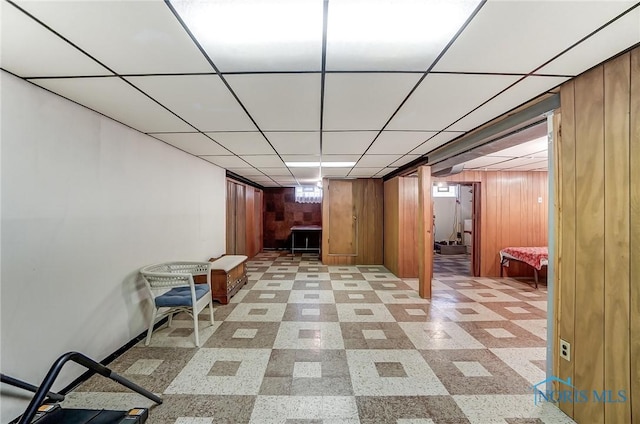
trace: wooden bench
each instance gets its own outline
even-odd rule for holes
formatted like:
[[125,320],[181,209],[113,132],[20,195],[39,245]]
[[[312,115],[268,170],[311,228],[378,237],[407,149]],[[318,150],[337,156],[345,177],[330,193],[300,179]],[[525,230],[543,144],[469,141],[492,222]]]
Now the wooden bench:
[[[212,298],[218,301],[222,304],[227,304],[232,296],[248,281],[246,269],[246,262],[248,257],[244,255],[224,255],[218,258],[212,258],[208,261],[211,262],[211,290]],[[200,278],[195,282],[207,282]]]

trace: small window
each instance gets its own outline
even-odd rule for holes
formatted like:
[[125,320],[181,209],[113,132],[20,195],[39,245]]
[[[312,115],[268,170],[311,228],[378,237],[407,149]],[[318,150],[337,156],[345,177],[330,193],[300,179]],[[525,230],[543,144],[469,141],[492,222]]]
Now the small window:
[[321,203],[322,199],[322,188],[314,186],[295,186],[295,202],[300,203]]
[[438,184],[434,184],[432,192],[433,197],[457,197],[457,185],[450,185],[439,183]]

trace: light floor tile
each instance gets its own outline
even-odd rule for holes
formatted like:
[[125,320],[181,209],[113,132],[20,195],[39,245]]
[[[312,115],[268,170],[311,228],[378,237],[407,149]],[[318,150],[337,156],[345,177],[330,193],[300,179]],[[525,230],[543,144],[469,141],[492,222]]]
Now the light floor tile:
[[[65,408],[107,409],[118,410],[128,410],[136,406],[138,407],[149,408],[155,405],[155,402],[139,394],[130,392],[117,393],[93,392],[72,392],[65,395],[65,399],[60,405]],[[154,393],[161,397],[163,396],[159,393]]]
[[180,417],[176,419],[175,424],[212,424],[213,422],[213,418],[191,417]]
[[511,322],[521,327],[535,335],[541,339],[546,340],[547,336],[547,321],[543,319],[538,320],[512,320]]
[[130,366],[125,372],[125,374],[150,375],[165,361],[160,359],[139,359]]
[[[402,396],[425,395],[448,395],[447,391],[421,355],[416,350],[347,350],[347,359],[355,396]],[[380,377],[376,365],[380,362],[396,362],[402,364],[407,377]]]
[[518,314],[529,314],[530,312],[525,309],[521,307],[516,306],[514,307],[505,307],[505,309],[513,313]]
[[388,304],[407,304],[430,303],[429,299],[424,299],[420,297],[416,291],[410,290],[376,290],[375,292],[382,302]]
[[[344,343],[339,323],[335,322],[282,322],[274,343],[274,349],[344,349]],[[309,338],[300,338],[300,330],[319,330],[319,337]]]
[[545,372],[530,361],[546,361],[546,348],[492,348],[491,351],[521,376],[533,385],[541,381],[546,377]]
[[[259,391],[271,352],[271,349],[215,349],[201,348],[172,382],[164,392],[168,394],[197,394],[220,395],[257,395]],[[212,376],[208,375],[216,361],[226,361],[241,362],[235,376]]]
[[332,290],[292,290],[288,299],[288,303],[308,303],[312,304],[327,303],[335,303],[334,294]]
[[515,336],[507,330],[503,328],[485,328],[484,330],[490,334],[494,337],[499,338],[514,338]]
[[341,303],[336,305],[338,316],[340,322],[395,322],[396,320],[386,307],[382,304]]
[[534,404],[533,394],[529,395],[454,395],[453,397],[460,408],[468,418],[471,424],[503,424],[507,422],[506,419],[512,418],[531,419],[540,419],[543,423],[556,424],[570,424],[574,422],[559,409],[552,404],[548,403],[537,405]]
[[232,337],[233,338],[238,338],[253,339],[256,335],[258,331],[257,329],[248,329],[240,328],[235,331]]
[[478,303],[465,302],[461,303],[445,303],[441,302],[437,304],[438,308],[453,321],[497,321],[506,320],[504,317],[495,312],[483,305]]
[[245,321],[274,322],[281,321],[287,305],[283,303],[242,303],[237,305],[225,320],[226,321]]
[[483,365],[476,361],[453,361],[454,366],[459,369],[465,377],[482,377],[493,376]]
[[452,322],[401,322],[398,323],[408,337],[417,349],[481,349],[485,348],[483,345],[465,331],[458,325]]
[[460,293],[472,300],[478,302],[515,302],[519,301],[519,300],[505,293],[495,289],[466,289],[458,290]]
[[287,419],[294,420],[320,420],[324,423],[333,422],[355,423],[359,422],[355,398],[351,396],[257,396],[250,423],[261,424],[284,423]]
[[371,330],[363,329],[362,332],[365,339],[372,340],[382,340],[387,339],[387,338],[383,330]]
[[527,301],[528,304],[544,311],[547,312],[548,302],[546,301]]

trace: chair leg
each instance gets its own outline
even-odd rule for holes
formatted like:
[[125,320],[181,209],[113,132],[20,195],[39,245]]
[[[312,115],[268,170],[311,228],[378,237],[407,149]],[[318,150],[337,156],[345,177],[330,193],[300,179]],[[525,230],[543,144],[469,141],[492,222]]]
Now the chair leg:
[[168,318],[168,327],[171,328],[172,326],[172,319],[174,314],[173,313],[169,313]]
[[154,308],[152,313],[146,339],[145,342],[145,346],[148,346],[150,342],[152,334],[154,324],[156,316],[158,309]]
[[193,312],[194,328],[194,332],[195,342],[196,347],[200,347],[199,340],[198,321],[198,315],[194,307]]
[[210,319],[211,325],[215,324],[214,323],[214,308],[212,299],[209,303]]

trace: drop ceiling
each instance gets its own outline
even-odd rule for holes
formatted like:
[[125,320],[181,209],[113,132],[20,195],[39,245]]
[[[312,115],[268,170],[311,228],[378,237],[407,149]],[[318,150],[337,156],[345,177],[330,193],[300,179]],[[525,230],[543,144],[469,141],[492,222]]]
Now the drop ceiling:
[[[267,188],[313,183],[320,177],[382,177],[483,124],[544,93],[606,59],[640,42],[640,6],[634,1],[325,0],[25,1],[2,1],[2,69],[192,155],[201,158]],[[546,170],[546,142],[537,139],[466,163],[465,169]],[[284,163],[297,162],[355,162],[353,166],[298,168]]]

